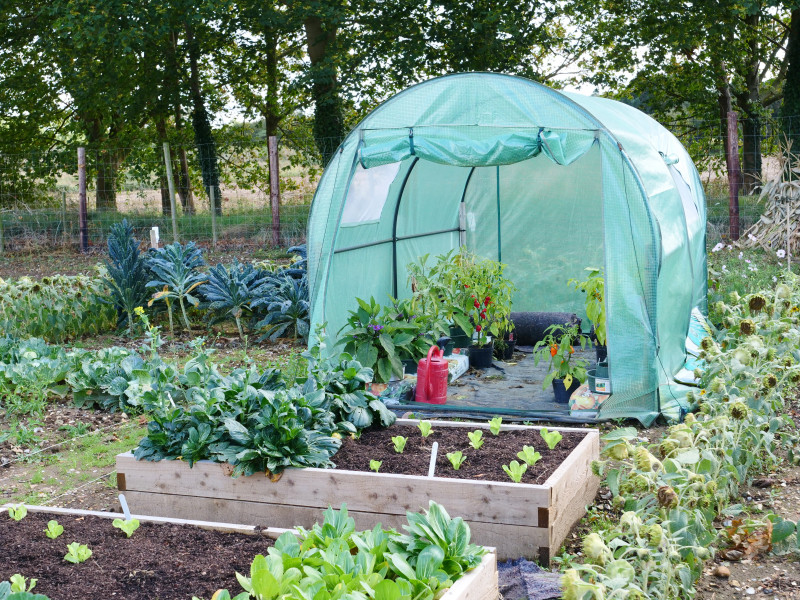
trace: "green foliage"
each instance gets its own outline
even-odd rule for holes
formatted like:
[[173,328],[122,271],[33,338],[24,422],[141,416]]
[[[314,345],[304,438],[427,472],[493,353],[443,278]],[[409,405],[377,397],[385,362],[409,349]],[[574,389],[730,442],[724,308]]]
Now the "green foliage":
[[420,431],[423,438],[427,438],[433,431],[431,422],[426,420],[422,420],[418,422],[418,427]]
[[15,574],[10,577],[11,591],[14,592],[31,592],[36,585],[38,580],[36,578],[29,580],[20,574]]
[[63,526],[59,524],[56,520],[49,520],[45,532],[46,536],[51,539],[55,539],[61,535],[64,530]]
[[74,542],[67,545],[68,550],[66,555],[64,556],[64,560],[71,563],[76,564],[82,563],[89,559],[92,554],[92,550],[88,548],[88,546],[84,544],[79,544],[78,542]]
[[178,242],[152,251],[147,260],[147,265],[152,274],[152,278],[145,287],[159,289],[148,302],[148,306],[152,305],[154,301],[163,300],[167,305],[171,332],[173,323],[172,314],[172,301],[178,301],[186,330],[190,330],[191,326],[187,315],[184,301],[195,307],[199,305],[200,299],[191,293],[206,281],[204,275],[197,270],[206,264],[202,257],[202,252],[192,241],[183,246]]
[[455,451],[446,454],[446,458],[448,459],[455,470],[459,470],[460,467],[466,459],[466,456],[460,451]]
[[38,581],[35,579],[31,579],[29,584],[26,578],[19,574],[15,574],[11,576],[10,581],[0,581],[0,600],[49,600],[46,596],[37,594],[30,593]]
[[586,368],[587,364],[585,360],[573,358],[575,346],[579,345],[581,349],[585,348],[589,339],[581,333],[577,324],[565,325],[551,325],[545,331],[545,336],[534,345],[535,364],[538,365],[540,360],[545,359],[549,361],[549,371],[543,382],[543,390],[557,378],[563,379],[565,388],[569,389],[574,378],[583,383],[587,378]]
[[492,434],[496,436],[500,433],[502,425],[502,417],[493,417],[489,422],[489,429]]
[[[603,478],[612,495],[616,514],[584,541],[584,563],[572,563],[563,578],[564,597],[574,599],[590,592],[608,597],[631,591],[650,598],[690,597],[694,592],[693,582],[703,573],[703,561],[710,558],[712,545],[750,536],[757,537],[770,529],[777,552],[794,552],[797,547],[796,525],[775,515],[768,515],[769,529],[746,517],[720,534],[717,523],[720,516],[740,513],[740,486],[747,485],[756,474],[771,472],[782,462],[783,453],[794,464],[800,456],[800,442],[793,419],[786,413],[784,397],[800,379],[800,366],[797,361],[800,338],[796,333],[800,300],[797,276],[788,274],[768,291],[741,296],[736,291],[714,308],[722,328],[701,342],[700,358],[705,362],[698,391],[687,398],[699,406],[699,413],[687,415],[684,423],[670,425],[662,440],[652,443],[639,439],[636,428],[618,429],[603,435],[603,455],[613,460],[594,463],[592,469]],[[647,567],[652,564],[660,565],[655,571]]]
[[[375,370],[375,382],[387,383],[393,376],[402,378],[403,370],[401,359],[418,356],[420,352],[419,344],[418,326],[412,322],[401,318],[390,309],[384,309],[372,298],[367,302],[358,298],[359,310],[351,311],[346,324],[339,332],[339,340],[336,344],[342,346],[344,351],[352,355],[365,366]],[[426,353],[431,344],[423,342]]]
[[523,450],[517,453],[517,456],[525,463],[532,468],[541,458],[541,454],[535,450],[532,446],[524,445]]
[[[344,504],[339,511],[328,508],[324,513],[324,522],[315,524],[310,531],[299,527],[299,538],[288,531],[280,536],[265,556],[257,555],[251,566],[249,577],[237,573],[237,578],[245,593],[233,598],[243,600],[251,597],[268,599],[299,598],[324,598],[332,600],[406,600],[410,599],[431,600],[441,596],[461,575],[479,564],[485,550],[469,543],[470,535],[468,526],[460,519],[451,519],[443,508],[432,502],[427,514],[407,513],[407,535],[402,535],[393,530],[384,530],[378,525],[374,529],[357,532]],[[213,595],[214,600],[231,599],[228,590],[220,590]]]
[[405,447],[407,442],[407,438],[403,436],[394,436],[391,438],[393,443],[394,449],[396,453],[403,453]]
[[370,470],[372,470],[376,472],[377,473],[382,465],[382,461],[374,460],[370,460],[369,467],[370,465]]
[[290,333],[294,339],[300,338],[307,342],[310,330],[309,317],[309,301],[307,276],[297,279],[288,275],[279,277],[268,287],[263,296],[252,302],[251,307],[255,309],[264,306],[268,314],[253,327],[258,331],[265,331],[259,341],[266,339],[273,341]]
[[137,529],[138,529],[140,525],[139,520],[134,518],[126,520],[115,518],[112,523],[113,527],[117,528],[124,532],[129,539]]
[[92,334],[101,334],[114,328],[116,315],[110,306],[101,301],[100,297],[105,291],[102,281],[98,277],[56,275],[35,281],[26,276],[14,281],[0,280],[0,329],[5,335],[19,338],[40,337],[49,342],[58,343]]
[[606,344],[606,316],[604,282],[604,275],[602,270],[594,267],[588,267],[584,270],[588,272],[587,279],[580,281],[575,279],[571,279],[567,282],[586,295],[584,300],[586,314],[589,320],[594,326],[594,333],[598,344],[602,346]]
[[8,513],[11,518],[16,521],[22,520],[27,514],[27,509],[24,505],[20,504],[15,506],[8,506]]
[[240,338],[244,339],[244,332],[242,326],[242,319],[250,320],[254,315],[252,303],[259,298],[268,284],[272,275],[268,272],[257,269],[252,264],[235,262],[228,268],[221,264],[209,269],[207,275],[208,281],[198,289],[205,299],[201,307],[209,311],[209,320],[211,324],[233,319],[236,324]]
[[117,325],[121,326],[127,323],[129,336],[132,334],[134,319],[134,309],[145,306],[149,298],[146,286],[150,278],[145,258],[140,255],[139,242],[134,236],[134,232],[132,227],[126,219],[111,226],[108,239],[109,261],[106,262],[107,274],[104,281],[111,297],[109,302],[117,310]]
[[563,438],[562,434],[558,431],[554,431],[550,432],[548,429],[543,427],[540,431],[540,435],[547,445],[550,450],[553,450]]
[[517,461],[511,461],[509,465],[502,465],[503,469],[512,481],[516,483],[520,482],[522,477],[528,468],[528,464],[524,462],[521,464]]
[[470,446],[477,450],[481,448],[484,443],[482,430],[477,430],[467,433],[470,442]]

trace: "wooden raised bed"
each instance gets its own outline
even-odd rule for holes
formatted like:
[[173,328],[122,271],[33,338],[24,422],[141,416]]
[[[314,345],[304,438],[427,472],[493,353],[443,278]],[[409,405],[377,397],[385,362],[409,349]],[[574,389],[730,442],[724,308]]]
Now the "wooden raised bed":
[[[480,564],[461,578],[442,596],[439,600],[497,600],[499,596],[496,552],[494,548],[487,548],[488,552],[483,558]],[[250,525],[203,521],[132,514],[131,516],[141,522],[166,523],[198,527],[222,532],[264,536],[275,540],[286,531],[296,532],[295,530],[280,528],[260,528]],[[78,517],[89,516],[111,519],[118,518],[125,518],[123,514],[106,512],[81,510],[44,506],[26,505],[30,512],[41,512],[55,515],[74,516]],[[8,505],[0,506],[0,517],[7,511]],[[316,521],[321,520],[321,513]]]
[[[191,467],[181,461],[139,462],[129,453],[117,455],[118,488],[124,492],[133,512],[181,518],[194,518],[215,521],[234,520],[241,523],[310,527],[328,505],[338,508],[344,502],[359,529],[373,528],[377,523],[398,529],[405,521],[405,512],[426,509],[431,499],[442,504],[452,516],[460,516],[471,526],[473,543],[496,548],[499,560],[524,557],[548,564],[572,527],[584,515],[586,506],[592,503],[599,486],[599,479],[591,473],[591,462],[599,457],[599,433],[597,429],[549,428],[553,430],[585,433],[585,437],[543,485],[441,478],[329,469],[287,469],[277,483],[260,476],[231,478],[229,465],[202,461]],[[486,423],[433,421],[434,427],[489,428]],[[504,424],[502,430],[541,428]],[[417,421],[399,419],[397,424],[414,425]]]

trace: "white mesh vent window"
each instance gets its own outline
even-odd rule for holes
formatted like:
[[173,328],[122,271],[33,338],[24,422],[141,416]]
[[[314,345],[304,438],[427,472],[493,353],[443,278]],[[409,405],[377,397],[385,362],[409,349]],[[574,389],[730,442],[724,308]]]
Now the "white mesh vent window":
[[349,188],[342,215],[341,225],[355,225],[379,221],[388,196],[389,188],[396,178],[400,168],[400,161],[367,169],[358,164]]

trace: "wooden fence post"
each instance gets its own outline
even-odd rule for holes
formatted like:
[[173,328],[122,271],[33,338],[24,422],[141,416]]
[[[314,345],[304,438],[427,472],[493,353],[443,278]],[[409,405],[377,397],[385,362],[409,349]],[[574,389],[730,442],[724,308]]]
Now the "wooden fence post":
[[738,116],[736,112],[731,111],[727,113],[727,128],[728,132],[727,143],[727,166],[729,185],[729,236],[732,241],[738,240],[740,236],[739,225],[739,191],[741,184],[741,174],[738,143]]
[[66,191],[62,189],[61,196],[61,213],[62,233],[63,245],[66,246],[68,242],[67,228],[66,205]]
[[173,240],[176,244],[179,240],[176,209],[175,190],[169,144],[168,142],[163,142],[163,149],[164,157],[166,168],[166,173],[168,185],[173,234]]
[[269,136],[268,141],[268,153],[270,177],[270,199],[272,214],[272,243],[275,248],[280,247],[281,243],[280,236],[280,193],[279,172],[278,151],[277,140],[276,136]]
[[84,147],[78,147],[78,175],[79,197],[79,211],[80,233],[80,248],[83,253],[88,252],[88,228],[87,205],[86,180],[86,151]]

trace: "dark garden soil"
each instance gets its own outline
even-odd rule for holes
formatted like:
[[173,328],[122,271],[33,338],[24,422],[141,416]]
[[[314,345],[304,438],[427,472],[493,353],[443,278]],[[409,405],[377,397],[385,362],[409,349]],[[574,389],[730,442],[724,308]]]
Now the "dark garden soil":
[[[83,517],[29,513],[22,521],[15,522],[6,514],[0,516],[0,580],[7,580],[16,573],[39,580],[34,592],[46,595],[52,600],[75,600],[81,598],[139,600],[186,600],[194,596],[209,599],[217,589],[226,588],[234,594],[242,591],[235,577],[236,572],[249,575],[250,564],[257,554],[265,554],[274,541],[261,535],[250,535],[210,531],[188,526],[144,523],[129,539],[107,519],[89,516]],[[86,544],[92,551],[92,555],[85,563],[73,564],[64,560],[68,543]],[[55,539],[46,538],[44,531],[49,519],[56,519],[64,528],[63,534]]]
[[[474,429],[461,427],[447,428],[434,426],[433,433],[424,439],[417,427],[396,425],[384,430],[368,431],[363,433],[359,439],[345,439],[341,448],[332,458],[338,469],[369,471],[371,460],[383,461],[379,472],[424,476],[428,474],[432,444],[438,441],[438,452],[434,476],[438,477],[508,482],[512,481],[502,468],[514,460],[523,463],[517,455],[525,445],[531,446],[543,456],[533,467],[529,467],[522,478],[521,483],[543,484],[586,435],[581,432],[564,433],[563,438],[553,450],[549,449],[537,430],[502,431],[496,437],[488,429],[484,431],[484,445],[478,450],[471,448],[467,434]],[[466,458],[459,470],[455,470],[445,454],[460,450]],[[403,454],[395,452],[392,440],[392,436],[403,436],[408,438]]]

